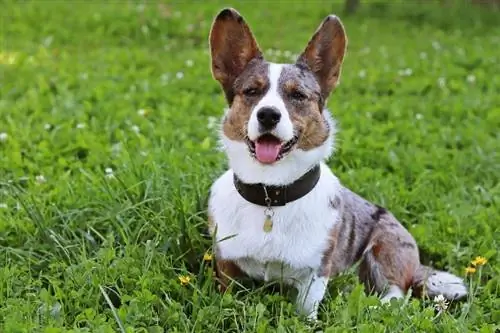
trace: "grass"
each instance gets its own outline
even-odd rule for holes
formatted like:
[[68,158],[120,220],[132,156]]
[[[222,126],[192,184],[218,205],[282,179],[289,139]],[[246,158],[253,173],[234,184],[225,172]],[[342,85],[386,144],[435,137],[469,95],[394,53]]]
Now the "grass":
[[[0,116],[0,332],[269,332],[306,332],[312,328],[295,315],[290,292],[263,288],[235,288],[232,293],[220,295],[213,284],[211,263],[202,259],[212,244],[204,235],[208,186],[226,167],[224,155],[216,150],[217,138],[214,126],[225,106],[219,86],[210,76],[207,37],[212,18],[226,4],[222,2],[98,2],[55,1],[2,1]],[[453,303],[445,312],[436,313],[432,300],[406,300],[373,310],[377,298],[366,294],[351,271],[331,281],[328,296],[321,305],[319,328],[329,332],[498,332],[500,319],[500,222],[500,75],[498,12],[475,6],[447,7],[429,2],[380,4],[365,1],[357,14],[347,17],[341,15],[342,2],[318,1],[311,4],[296,2],[270,4],[243,2],[234,5],[246,18],[270,60],[287,61],[301,51],[323,17],[332,12],[342,16],[350,42],[341,84],[327,103],[340,125],[336,155],[328,163],[343,183],[369,199],[391,209],[418,240],[423,261],[464,276],[464,270],[477,255],[485,256],[489,262],[467,278],[472,294],[465,302]]]

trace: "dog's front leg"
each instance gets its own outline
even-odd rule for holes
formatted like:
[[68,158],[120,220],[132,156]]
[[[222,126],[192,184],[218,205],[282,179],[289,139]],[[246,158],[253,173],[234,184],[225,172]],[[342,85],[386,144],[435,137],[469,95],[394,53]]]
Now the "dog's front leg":
[[310,274],[299,280],[296,285],[298,292],[296,303],[297,311],[301,314],[306,315],[308,319],[315,321],[317,318],[317,313],[319,304],[324,297],[328,282],[328,276],[319,276],[317,271],[313,270]]

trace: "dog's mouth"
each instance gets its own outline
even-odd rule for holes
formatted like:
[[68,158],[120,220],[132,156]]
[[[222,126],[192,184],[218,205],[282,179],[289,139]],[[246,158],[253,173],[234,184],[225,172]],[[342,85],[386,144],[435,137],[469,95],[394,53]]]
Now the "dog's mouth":
[[284,142],[278,138],[270,134],[265,134],[253,141],[246,137],[246,142],[253,157],[257,159],[260,162],[266,164],[271,164],[281,160],[284,156],[290,152],[298,140],[298,136],[294,136],[290,141]]

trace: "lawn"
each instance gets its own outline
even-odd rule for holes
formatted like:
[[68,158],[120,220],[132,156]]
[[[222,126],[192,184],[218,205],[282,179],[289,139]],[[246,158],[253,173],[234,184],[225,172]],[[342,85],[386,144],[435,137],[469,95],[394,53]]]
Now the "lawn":
[[[0,332],[306,332],[314,328],[329,332],[497,332],[500,328],[500,37],[499,12],[475,5],[450,6],[423,2],[380,4],[364,0],[357,14],[342,16],[343,2],[240,2],[234,5],[245,17],[270,60],[290,63],[303,48],[323,17],[336,12],[344,22],[350,42],[340,85],[327,104],[339,124],[336,153],[328,164],[343,183],[365,197],[390,209],[418,240],[423,262],[465,277],[472,293],[466,301],[451,303],[446,311],[437,312],[432,299],[408,299],[373,309],[378,299],[365,293],[352,271],[332,280],[315,328],[294,314],[293,291],[257,284],[253,287],[235,286],[230,294],[220,295],[214,285],[210,257],[211,240],[205,235],[206,205],[209,185],[227,167],[223,152],[217,150],[217,123],[225,106],[223,94],[209,71],[208,34],[212,19],[227,2],[146,2],[22,1],[6,0],[2,1],[0,66]],[[466,276],[465,269],[477,255],[489,261]]]

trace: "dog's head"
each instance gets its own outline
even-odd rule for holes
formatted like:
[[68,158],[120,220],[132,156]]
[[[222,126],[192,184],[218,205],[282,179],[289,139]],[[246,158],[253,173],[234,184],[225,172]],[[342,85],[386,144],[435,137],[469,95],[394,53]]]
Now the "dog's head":
[[213,77],[222,85],[229,106],[223,118],[221,135],[232,169],[245,181],[281,185],[294,181],[311,167],[331,154],[333,145],[334,123],[325,107],[326,100],[339,80],[347,42],[345,31],[341,21],[334,15],[327,16],[312,37],[305,49],[294,64],[274,64],[266,61],[249,27],[241,15],[235,9],[224,9],[215,18],[210,35],[210,45]]

